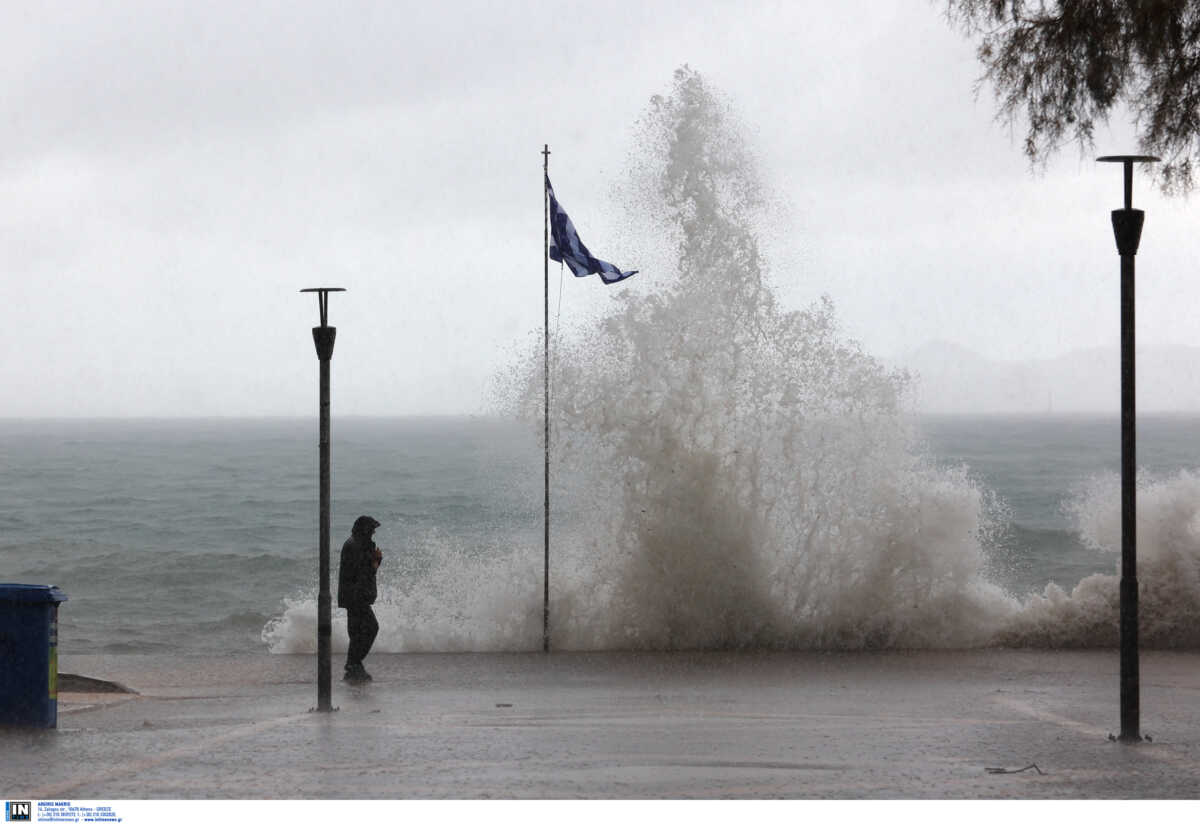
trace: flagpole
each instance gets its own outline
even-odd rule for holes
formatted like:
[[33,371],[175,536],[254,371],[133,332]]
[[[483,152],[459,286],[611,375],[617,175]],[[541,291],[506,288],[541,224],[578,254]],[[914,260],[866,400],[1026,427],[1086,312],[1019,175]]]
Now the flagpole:
[[543,588],[543,651],[548,653],[550,648],[549,611],[549,553],[550,531],[550,418],[549,414],[550,384],[548,321],[549,314],[548,223],[548,194],[545,187],[545,181],[548,176],[548,159],[550,152],[548,144],[544,144],[543,154],[544,164],[543,197],[544,215],[544,247],[543,251],[544,271],[544,565]]

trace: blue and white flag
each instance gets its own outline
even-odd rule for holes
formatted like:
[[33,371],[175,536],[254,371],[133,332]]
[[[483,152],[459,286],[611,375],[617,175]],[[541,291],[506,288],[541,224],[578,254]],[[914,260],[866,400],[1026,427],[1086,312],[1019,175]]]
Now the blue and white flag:
[[551,235],[548,253],[551,260],[565,263],[577,278],[598,273],[605,284],[616,283],[638,272],[637,270],[623,271],[611,264],[593,257],[581,240],[570,218],[558,203],[547,175],[545,182],[547,192],[549,196],[549,212]]

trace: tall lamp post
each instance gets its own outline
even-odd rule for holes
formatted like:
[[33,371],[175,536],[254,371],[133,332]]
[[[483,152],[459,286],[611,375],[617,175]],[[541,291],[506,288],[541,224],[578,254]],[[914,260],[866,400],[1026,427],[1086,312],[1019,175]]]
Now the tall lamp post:
[[1136,573],[1136,438],[1135,415],[1135,260],[1144,220],[1144,212],[1132,208],[1133,163],[1157,162],[1159,158],[1146,155],[1101,156],[1097,161],[1122,163],[1124,174],[1124,209],[1112,210],[1111,217],[1114,234],[1121,261],[1121,339],[1122,549],[1119,632],[1120,644],[1120,741],[1129,743],[1140,742],[1140,687],[1138,641],[1138,587]]
[[330,366],[337,329],[328,325],[328,296],[330,292],[344,292],[344,288],[320,287],[299,290],[318,294],[320,325],[311,329],[319,361],[320,378],[319,403],[319,579],[317,633],[318,679],[318,700],[317,711],[331,712],[331,601],[329,581],[330,575]]

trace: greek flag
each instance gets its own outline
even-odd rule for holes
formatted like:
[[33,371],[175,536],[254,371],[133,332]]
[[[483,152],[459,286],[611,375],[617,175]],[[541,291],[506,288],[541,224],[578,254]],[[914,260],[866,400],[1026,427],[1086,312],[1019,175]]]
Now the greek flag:
[[549,196],[549,214],[551,230],[551,238],[548,252],[551,260],[565,263],[577,278],[598,273],[605,284],[613,284],[637,273],[637,270],[623,271],[611,264],[593,257],[581,240],[570,218],[558,203],[547,175],[545,182],[547,192]]

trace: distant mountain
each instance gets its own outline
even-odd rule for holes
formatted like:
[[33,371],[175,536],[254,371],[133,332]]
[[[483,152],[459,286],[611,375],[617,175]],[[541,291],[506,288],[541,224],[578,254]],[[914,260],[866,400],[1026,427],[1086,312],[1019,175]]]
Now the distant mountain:
[[[920,347],[897,364],[914,373],[914,394],[918,410],[933,413],[1049,413],[1116,412],[1120,409],[1119,351],[1116,347],[1077,350],[1052,359],[1020,362],[992,361],[960,345],[936,340]],[[1200,412],[1200,347],[1178,346],[1150,346],[1137,348],[1137,410],[1148,412]]]

